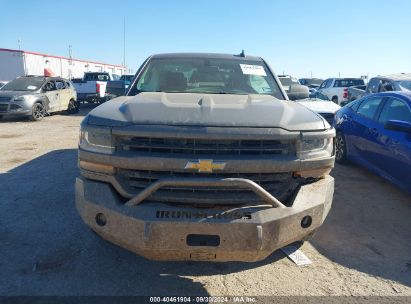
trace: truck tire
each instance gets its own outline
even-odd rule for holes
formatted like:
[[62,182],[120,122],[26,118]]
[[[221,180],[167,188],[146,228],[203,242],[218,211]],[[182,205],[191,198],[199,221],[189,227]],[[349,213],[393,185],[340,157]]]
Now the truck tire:
[[68,108],[67,109],[67,113],[70,114],[75,114],[79,112],[80,105],[79,102],[73,99],[72,98],[69,102]]
[[347,155],[346,142],[345,137],[341,132],[337,132],[336,139],[335,154],[335,158],[336,162],[341,164],[345,164],[348,162]]
[[43,119],[46,113],[44,105],[40,102],[36,102],[33,106],[32,108],[32,112],[29,118],[33,121],[39,121]]
[[337,104],[338,104],[338,97],[337,96],[333,96],[332,99],[333,102]]

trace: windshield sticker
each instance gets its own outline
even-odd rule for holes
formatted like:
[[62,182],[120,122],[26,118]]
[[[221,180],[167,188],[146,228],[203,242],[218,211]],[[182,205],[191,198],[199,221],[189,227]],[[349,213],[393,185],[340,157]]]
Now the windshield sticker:
[[243,74],[248,75],[254,75],[263,76],[267,76],[263,66],[255,65],[240,64]]
[[30,85],[28,86],[27,87],[28,90],[33,90],[37,89],[37,87],[32,85]]

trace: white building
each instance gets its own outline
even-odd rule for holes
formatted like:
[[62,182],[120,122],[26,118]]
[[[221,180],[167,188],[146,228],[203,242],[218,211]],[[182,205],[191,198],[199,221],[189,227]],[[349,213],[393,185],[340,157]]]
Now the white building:
[[9,81],[19,76],[30,75],[44,75],[45,70],[52,72],[56,76],[67,78],[82,78],[85,71],[86,72],[104,71],[114,74],[122,75],[125,71],[125,67],[123,66],[91,61],[82,60],[71,58],[51,55],[33,52],[8,49],[4,49],[0,48],[0,80]]

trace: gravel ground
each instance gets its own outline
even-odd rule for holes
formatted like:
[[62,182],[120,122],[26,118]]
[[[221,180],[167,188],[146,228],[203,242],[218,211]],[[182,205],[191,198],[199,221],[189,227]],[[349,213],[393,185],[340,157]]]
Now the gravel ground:
[[74,180],[78,174],[76,153],[79,125],[83,116],[91,106],[86,106],[78,116],[53,115],[40,122],[32,122],[22,119],[0,121],[0,295],[234,295],[356,295],[360,296],[379,295],[411,295],[411,197],[383,180],[356,166],[337,166],[332,174],[336,179],[336,188],[332,211],[324,225],[310,242],[306,242],[300,249],[314,262],[310,266],[299,267],[278,251],[264,261],[257,263],[225,263],[157,262],[147,260],[107,242],[92,233],[81,221],[74,207]]

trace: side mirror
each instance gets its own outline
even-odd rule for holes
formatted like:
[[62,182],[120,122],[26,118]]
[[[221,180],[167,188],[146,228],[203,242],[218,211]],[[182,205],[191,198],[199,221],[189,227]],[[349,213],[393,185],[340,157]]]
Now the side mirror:
[[302,85],[296,84],[291,84],[287,93],[287,94],[290,100],[297,100],[302,99],[309,98],[309,91],[308,87]]
[[404,132],[411,133],[411,123],[406,121],[396,120],[390,120],[385,123],[385,129],[390,130]]

